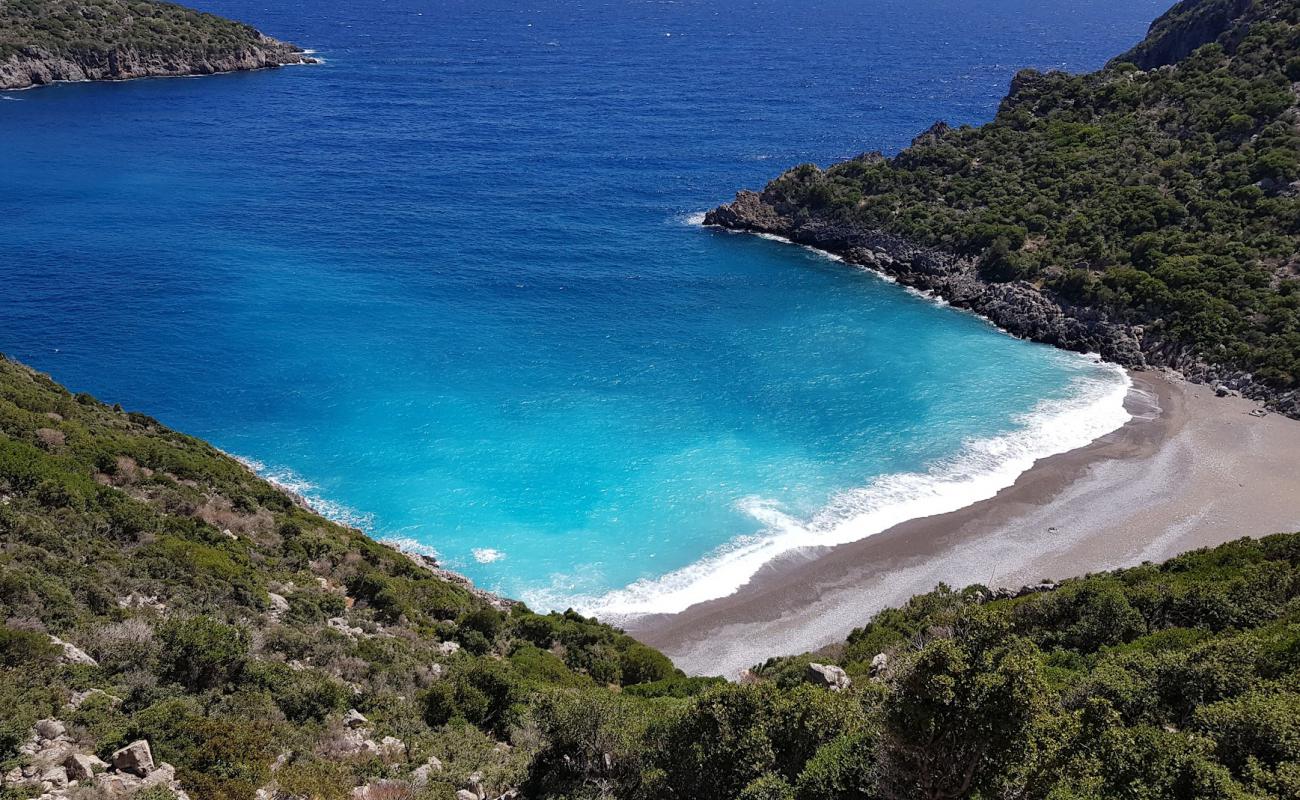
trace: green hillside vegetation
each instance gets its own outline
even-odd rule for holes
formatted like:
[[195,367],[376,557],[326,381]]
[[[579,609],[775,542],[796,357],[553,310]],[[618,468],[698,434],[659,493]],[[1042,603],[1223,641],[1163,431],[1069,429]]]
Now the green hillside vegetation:
[[[982,587],[937,590],[880,614],[826,653],[770,660],[740,684],[682,676],[662,655],[607,626],[571,613],[542,615],[477,594],[419,561],[319,517],[207,444],[60,387],[46,377],[5,359],[0,365],[0,701],[0,774],[24,764],[19,748],[38,719],[60,718],[80,742],[103,758],[127,742],[146,738],[194,798],[247,798],[266,785],[274,796],[345,800],[358,785],[382,785],[384,798],[445,798],[477,779],[491,798],[517,787],[526,798],[743,798],[747,800],[906,798],[1300,798],[1300,534],[1246,540],[1152,565],[1065,582],[1049,590],[1001,600]],[[842,665],[854,685],[834,692],[807,677],[809,662]],[[360,750],[343,717],[352,708],[365,715],[372,748]],[[66,663],[50,633],[87,651],[96,664]],[[441,765],[422,780],[412,774],[433,756]],[[37,794],[10,785],[5,800]]]
[[[1211,363],[1248,371],[1277,391],[1300,388],[1300,110],[1300,5],[1291,0],[1207,0],[1182,3],[1154,27],[1152,36],[1125,58],[1158,63],[1199,41],[1211,41],[1174,64],[1144,72],[1122,59],[1088,75],[1020,72],[993,122],[979,127],[937,128],[891,159],[868,155],[829,168],[801,165],[772,182],[768,190],[800,216],[900,234],[915,242],[979,259],[982,276],[994,281],[1029,280],[1065,303],[1100,308],[1121,320],[1146,327],[1148,340],[1175,348],[1190,348]],[[1236,20],[1217,40],[1200,29]]]
[[118,50],[133,50],[143,53],[204,58],[238,53],[259,43],[261,34],[250,26],[174,4],[152,0],[4,0],[0,5],[0,61],[33,46],[57,56],[74,56]]

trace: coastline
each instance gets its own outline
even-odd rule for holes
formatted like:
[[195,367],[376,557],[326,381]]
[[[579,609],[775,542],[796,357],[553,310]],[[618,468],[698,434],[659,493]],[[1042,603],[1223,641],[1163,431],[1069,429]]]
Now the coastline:
[[263,35],[258,46],[211,59],[185,60],[165,60],[154,54],[142,54],[134,51],[114,52],[101,64],[40,51],[37,55],[14,56],[0,63],[0,92],[18,92],[60,84],[91,83],[111,83],[160,78],[190,78],[258,71],[322,63],[313,50],[305,49]]
[[1081,448],[1042,459],[994,497],[951,512],[908,521],[861,540],[828,548],[810,548],[773,560],[736,593],[669,615],[648,615],[625,623],[631,634],[664,652],[689,674],[722,674],[731,677],[770,656],[813,650],[837,642],[883,607],[896,605],[943,582],[958,588],[978,582],[993,587],[1014,587],[1167,558],[1177,553],[1239,538],[1300,529],[1300,492],[1295,492],[1294,453],[1300,451],[1300,426],[1280,415],[1250,416],[1257,403],[1238,397],[1216,398],[1211,388],[1150,372],[1137,372],[1125,404],[1133,418],[1121,428]]

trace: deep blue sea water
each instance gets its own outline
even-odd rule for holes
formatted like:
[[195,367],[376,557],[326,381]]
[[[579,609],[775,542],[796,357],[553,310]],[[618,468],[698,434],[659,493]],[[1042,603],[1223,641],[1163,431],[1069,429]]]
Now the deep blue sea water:
[[60,86],[2,96],[0,112],[0,349],[101,398],[144,411],[245,458],[377,536],[425,545],[484,585],[546,605],[619,613],[671,609],[732,590],[776,552],[867,535],[896,520],[959,506],[997,491],[1037,457],[1082,443],[1122,422],[1123,377],[1082,358],[1007,338],[980,321],[798,247],[700,228],[694,215],[800,161],[827,163],[870,149],[897,150],[936,119],[973,124],[990,118],[1017,67],[1092,69],[1136,41],[1167,0],[967,0],[607,2],[203,0],[197,4],[319,51],[324,65],[206,78]]

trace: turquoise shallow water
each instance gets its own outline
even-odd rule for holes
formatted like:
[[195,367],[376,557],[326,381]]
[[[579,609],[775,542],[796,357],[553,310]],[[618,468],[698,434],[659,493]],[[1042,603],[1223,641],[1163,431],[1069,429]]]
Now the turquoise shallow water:
[[377,536],[426,547],[482,584],[545,605],[576,605],[608,615],[670,609],[730,591],[770,556],[793,547],[858,538],[899,519],[963,504],[994,491],[1039,456],[1081,443],[1121,422],[1122,376],[1079,357],[1010,339],[977,320],[798,247],[699,228],[692,215],[796,162],[840,159],[872,146],[893,150],[938,117],[957,123],[986,120],[1018,66],[1092,68],[1136,40],[1161,3],[1084,1],[1062,11],[1027,2],[808,3],[795,12],[776,2],[722,4],[544,2],[522,10],[503,3],[258,4],[228,0],[204,4],[321,51],[325,65],[202,79],[63,86],[6,96],[0,104],[0,348],[69,383],[209,439]]

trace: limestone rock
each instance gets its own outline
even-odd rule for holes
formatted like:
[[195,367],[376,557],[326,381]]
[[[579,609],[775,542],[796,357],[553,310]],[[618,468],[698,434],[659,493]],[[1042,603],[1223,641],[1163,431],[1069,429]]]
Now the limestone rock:
[[55,636],[51,635],[50,639],[53,644],[61,647],[63,651],[61,659],[64,663],[76,664],[90,666],[98,666],[97,661],[82,650],[74,645],[64,641]]
[[42,739],[54,741],[66,735],[66,727],[61,721],[54,719],[41,719],[35,725],[35,730],[38,736]]
[[355,729],[369,726],[369,720],[354,708],[347,711],[343,718],[343,724],[349,728]]
[[95,774],[102,771],[107,765],[97,758],[80,753],[72,753],[65,759],[63,766],[69,779],[81,782],[89,782],[94,778]]
[[272,592],[268,592],[268,596],[270,603],[270,612],[273,617],[278,617],[289,611],[290,607],[289,601],[282,595]]
[[459,651],[461,647],[459,643],[452,641],[446,641],[439,643],[437,648],[439,653],[444,656],[449,656],[453,655]]
[[137,740],[114,752],[111,757],[111,763],[116,770],[142,777],[147,776],[155,767],[149,743],[144,740]]
[[475,792],[464,789],[459,789],[455,795],[455,800],[481,800]]
[[432,774],[442,772],[443,768],[442,762],[435,756],[431,756],[425,763],[414,770],[411,775],[411,780],[414,785],[418,787],[422,787],[428,783]]
[[882,652],[873,657],[870,663],[870,673],[873,678],[877,678],[881,677],[887,672],[890,660],[888,654]]
[[834,665],[826,665],[815,663],[809,663],[806,678],[810,683],[826,687],[833,691],[842,691],[851,687],[851,681],[842,668]]

